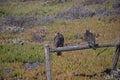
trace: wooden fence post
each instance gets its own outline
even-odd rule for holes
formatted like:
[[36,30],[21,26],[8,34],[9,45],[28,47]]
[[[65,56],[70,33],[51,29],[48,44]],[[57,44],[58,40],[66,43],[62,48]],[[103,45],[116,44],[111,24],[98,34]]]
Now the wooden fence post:
[[117,65],[119,57],[120,52],[120,48],[117,48],[115,54],[114,55],[112,67],[112,70],[116,70],[117,69]]
[[45,45],[45,52],[46,64],[46,71],[47,75],[46,73],[47,79],[48,80],[52,80],[51,74],[50,63],[50,54],[49,45]]
[[117,69],[117,65],[120,53],[120,38],[119,40],[119,44],[116,48],[116,49],[113,60],[112,69],[112,70],[116,70]]

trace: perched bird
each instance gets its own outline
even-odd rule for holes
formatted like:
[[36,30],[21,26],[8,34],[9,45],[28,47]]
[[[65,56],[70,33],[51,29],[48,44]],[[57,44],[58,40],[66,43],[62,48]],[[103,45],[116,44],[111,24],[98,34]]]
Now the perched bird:
[[[59,32],[57,32],[54,38],[54,44],[56,48],[59,47],[63,47],[64,45],[64,36]],[[58,51],[57,54],[57,56],[60,56],[62,54],[61,51]]]
[[95,50],[96,50],[95,43],[96,45],[95,40],[95,35],[91,32],[88,30],[87,29],[84,35],[85,41],[87,42],[89,46],[93,48]]

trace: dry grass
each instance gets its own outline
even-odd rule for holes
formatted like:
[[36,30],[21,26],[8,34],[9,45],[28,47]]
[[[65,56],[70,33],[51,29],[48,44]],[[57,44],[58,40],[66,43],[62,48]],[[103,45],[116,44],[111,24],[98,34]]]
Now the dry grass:
[[[96,17],[95,17],[91,19],[90,18],[78,20],[72,21],[60,22],[54,23],[56,24],[49,25],[49,29],[51,34],[50,35],[50,36],[54,36],[54,33],[58,31],[62,32],[64,34],[66,41],[70,40],[74,40],[75,39],[75,35],[79,34],[83,35],[86,29],[88,29],[92,31],[92,32],[96,34],[100,34],[100,36],[97,40],[97,42],[108,42],[115,41],[119,38],[120,34],[119,36],[120,32],[119,23],[120,22],[119,19],[115,22],[109,22],[109,21],[112,17],[111,15],[110,17],[102,20],[102,21],[100,20]],[[116,16],[115,18],[116,18],[120,16]]]

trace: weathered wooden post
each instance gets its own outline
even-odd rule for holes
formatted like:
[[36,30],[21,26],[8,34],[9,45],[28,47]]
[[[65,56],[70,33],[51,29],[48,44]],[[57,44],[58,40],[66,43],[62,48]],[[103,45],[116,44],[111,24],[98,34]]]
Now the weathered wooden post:
[[112,67],[112,70],[117,70],[117,65],[120,53],[120,40],[119,38],[119,43],[116,48],[115,54],[114,55]]
[[46,64],[46,71],[47,75],[46,73],[47,79],[48,80],[52,80],[51,74],[50,61],[50,52],[49,45],[45,45],[45,52]]

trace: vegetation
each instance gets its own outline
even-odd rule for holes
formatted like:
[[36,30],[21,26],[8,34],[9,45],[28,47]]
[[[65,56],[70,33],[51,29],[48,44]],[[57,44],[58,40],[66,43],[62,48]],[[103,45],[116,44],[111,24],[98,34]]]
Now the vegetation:
[[[65,38],[65,44],[70,44],[74,43],[87,44],[82,40],[75,37],[79,35],[82,37],[86,29],[89,29],[97,35],[96,39],[97,43],[103,43],[116,42],[120,35],[120,15],[111,15],[103,18],[104,19],[99,19],[99,17],[95,16],[91,18],[81,18],[79,19],[62,21],[62,20],[54,22],[55,23],[45,24],[45,25],[47,29],[47,32],[45,36],[45,41],[41,43],[35,42],[32,41],[32,36],[36,35],[40,36],[41,25],[35,26],[31,27],[33,28],[26,29],[22,32],[17,33],[5,32],[0,32],[0,41],[4,40],[2,41],[4,42],[0,42],[0,79],[7,80],[13,79],[36,80],[46,80],[46,76],[45,65],[35,67],[34,69],[26,69],[24,65],[28,63],[32,64],[38,62],[45,64],[44,49],[44,44],[48,43],[52,48],[53,46],[53,40],[55,32],[59,31],[62,32]],[[109,69],[111,68],[113,60],[113,56],[115,51],[115,48],[100,48],[102,49],[92,50],[73,51],[69,52],[63,52],[62,56],[59,57],[55,54],[51,54],[51,64],[52,74],[53,80],[104,80],[102,76],[104,71],[104,70]],[[76,4],[77,6],[82,0],[74,0],[74,3],[70,1],[63,4],[54,3],[44,4],[43,5],[44,2],[37,1],[31,2],[33,1],[23,2],[16,2],[0,3],[0,16],[2,17],[15,16],[22,16],[31,15],[36,17],[48,14],[49,15],[51,15],[55,17],[58,13],[67,9]],[[20,37],[24,38],[27,42],[26,43],[22,45],[16,44],[12,44],[7,41],[10,39],[18,38]],[[94,5],[95,4],[91,5],[85,6],[86,9],[90,9],[90,10],[97,6],[101,5],[100,4]],[[118,63],[118,69],[120,66],[120,59]],[[111,7],[110,3],[107,8],[110,9]],[[98,56],[96,55],[101,52],[103,53]]]
[[11,62],[9,63],[14,62],[24,62],[22,63],[31,62],[38,62],[36,61],[44,62],[44,50],[43,46],[39,45],[35,45],[31,44],[32,45],[28,44],[24,45],[19,45],[8,44],[4,45],[0,45],[0,53],[1,51],[0,56],[0,63]]
[[48,4],[44,2],[38,1],[34,1],[32,2],[14,2],[4,3],[0,3],[0,9],[2,13],[1,12],[1,16],[23,16],[28,15],[39,16],[50,15],[54,16],[61,11],[71,6],[70,3],[65,3],[65,5],[63,4],[57,4],[57,5],[49,3]]

